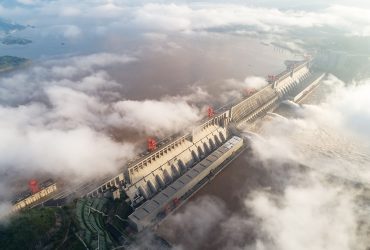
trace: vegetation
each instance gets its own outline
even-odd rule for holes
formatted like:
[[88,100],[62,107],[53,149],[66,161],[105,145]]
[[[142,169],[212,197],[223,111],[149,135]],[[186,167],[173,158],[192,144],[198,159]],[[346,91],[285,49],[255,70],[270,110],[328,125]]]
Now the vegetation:
[[26,28],[27,27],[19,24],[13,23],[3,19],[0,19],[0,31],[6,33],[10,33],[18,30],[22,30]]
[[0,72],[2,72],[14,69],[14,68],[22,66],[26,64],[30,60],[23,58],[11,56],[0,56]]
[[74,233],[70,232],[70,234],[68,236],[68,240],[67,240],[57,249],[66,250],[86,250],[86,248],[77,237]]
[[82,250],[87,248],[92,249],[110,249],[115,246],[129,245],[134,239],[129,231],[127,231],[127,217],[132,211],[131,205],[122,199],[114,200],[110,198],[80,198],[66,206],[59,208],[51,207],[35,208],[24,210],[15,216],[5,225],[0,225],[0,249],[8,250],[23,249],[61,249]]
[[16,37],[10,36],[8,36],[2,39],[2,43],[6,45],[12,45],[16,44],[21,45],[25,45],[29,43],[32,43],[32,41],[28,39]]
[[35,249],[39,248],[48,249],[74,249],[86,249],[81,242],[76,236],[73,229],[74,226],[71,220],[70,208],[66,207],[62,208],[35,208],[23,211],[13,218],[5,225],[0,225],[0,248],[5,250],[28,249]]
[[43,242],[56,223],[56,215],[57,209],[51,208],[42,208],[38,209],[34,209],[26,210],[20,213],[16,216],[12,218],[8,224],[0,226],[0,245],[2,249],[27,249],[32,248],[38,245]]

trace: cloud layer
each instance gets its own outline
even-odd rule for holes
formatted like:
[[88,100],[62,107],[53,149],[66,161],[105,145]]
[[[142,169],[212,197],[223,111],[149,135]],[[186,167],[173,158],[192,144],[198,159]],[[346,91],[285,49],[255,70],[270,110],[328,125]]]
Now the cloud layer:
[[317,250],[324,249],[339,249],[343,250],[352,249],[364,249],[366,240],[364,232],[359,232],[358,227],[362,222],[359,217],[357,209],[361,209],[355,204],[355,196],[353,190],[344,190],[343,187],[333,187],[333,185],[324,184],[312,178],[304,187],[291,186],[287,186],[282,197],[274,197],[267,193],[256,193],[249,199],[245,201],[246,205],[260,222],[260,235],[257,239],[256,245],[258,249],[313,249]]
[[[0,179],[2,184],[11,188],[0,192],[0,201],[12,199],[12,194],[26,188],[28,178],[44,179],[50,177],[69,183],[75,183],[116,173],[146,147],[142,140],[147,136],[155,136],[161,138],[190,128],[206,114],[202,107],[195,104],[194,100],[208,95],[196,87],[191,94],[183,96],[166,96],[156,99],[132,100],[125,93],[126,85],[112,79],[106,69],[119,64],[121,68],[137,59],[120,54],[99,53],[62,59],[49,60],[18,72],[4,76],[0,81],[0,164]],[[14,185],[14,181],[25,185]],[[7,201],[1,206],[6,207]]]
[[[298,105],[292,106],[294,116],[290,118],[275,116],[267,117],[261,131],[262,137],[254,137],[252,143],[253,159],[246,159],[262,168],[264,176],[251,175],[255,177],[271,180],[266,186],[258,185],[258,189],[244,189],[243,204],[239,211],[230,211],[224,203],[216,198],[202,197],[187,205],[184,210],[170,217],[160,232],[178,245],[179,249],[202,249],[209,246],[219,249],[242,249],[259,250],[276,249],[280,250],[301,249],[314,249],[365,250],[369,244],[367,235],[370,228],[366,203],[370,180],[368,165],[370,161],[369,154],[368,130],[362,128],[369,127],[368,100],[365,95],[370,91],[370,80],[364,80],[347,86],[332,75],[323,84],[324,89],[330,89],[331,92],[321,105]],[[178,236],[187,233],[190,239]],[[183,227],[197,229],[195,230],[182,230]],[[250,168],[244,168],[244,171],[255,171]],[[303,168],[300,164],[307,166]]]
[[[370,28],[369,10],[358,5],[351,6],[332,3],[318,10],[303,9],[271,8],[256,5],[236,3],[225,4],[206,2],[200,3],[192,2],[185,4],[181,1],[168,4],[160,2],[152,2],[142,1],[135,3],[124,1],[107,2],[103,1],[81,1],[77,3],[65,0],[61,1],[36,1],[29,5],[1,5],[0,14],[6,18],[18,19],[14,21],[27,23],[47,30],[56,32],[68,39],[75,39],[82,35],[101,34],[106,34],[117,29],[122,31],[135,30],[142,32],[150,31],[173,32],[185,32],[185,33],[215,29],[247,30],[251,28],[260,32],[279,33],[284,33],[292,29],[328,27],[338,29],[351,35],[368,36]],[[39,19],[34,19],[32,15],[38,15]]]

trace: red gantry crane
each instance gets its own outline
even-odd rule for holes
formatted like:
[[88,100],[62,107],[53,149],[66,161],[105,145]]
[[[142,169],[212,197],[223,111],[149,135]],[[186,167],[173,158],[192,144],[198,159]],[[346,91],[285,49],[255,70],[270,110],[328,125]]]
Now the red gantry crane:
[[210,118],[214,116],[214,110],[210,105],[210,108],[209,106],[207,110],[208,116],[208,118]]
[[39,188],[37,180],[33,179],[31,180],[30,180],[28,184],[29,184],[29,187],[33,195],[34,194],[36,193],[39,192]]
[[246,88],[245,91],[246,96],[249,96],[255,93],[256,91],[256,89],[254,88]]
[[157,144],[156,140],[152,138],[148,138],[147,141],[147,145],[148,151],[152,152],[153,151],[157,148]]

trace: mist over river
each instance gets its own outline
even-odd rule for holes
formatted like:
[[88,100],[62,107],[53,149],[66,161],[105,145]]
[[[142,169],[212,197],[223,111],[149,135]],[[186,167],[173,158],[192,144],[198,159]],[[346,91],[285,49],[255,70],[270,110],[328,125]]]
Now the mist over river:
[[[370,229],[368,218],[369,214],[370,176],[370,151],[367,143],[352,134],[340,133],[333,120],[325,116],[325,111],[337,94],[339,81],[330,77],[326,80],[298,105],[288,102],[281,105],[275,112],[280,115],[267,115],[250,129],[262,136],[252,139],[252,149],[241,155],[201,190],[192,197],[190,201],[172,215],[157,229],[157,233],[180,249],[306,249],[303,243],[310,239],[315,242],[316,246],[306,246],[309,249],[339,249],[366,249],[369,243],[367,235]],[[339,234],[323,238],[319,234],[326,230]],[[290,244],[283,240],[288,231],[292,239]],[[346,237],[343,242],[337,242],[339,235]],[[306,221],[303,217],[308,217],[312,221]],[[298,232],[302,230],[306,233],[302,235]],[[329,219],[333,224],[326,224]]]

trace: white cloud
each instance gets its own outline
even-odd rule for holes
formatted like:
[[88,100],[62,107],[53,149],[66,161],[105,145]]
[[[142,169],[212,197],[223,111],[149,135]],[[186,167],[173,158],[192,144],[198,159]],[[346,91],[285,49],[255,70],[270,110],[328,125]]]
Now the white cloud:
[[339,178],[334,183],[325,181],[317,175],[305,175],[298,184],[291,184],[286,187],[282,197],[274,195],[270,192],[257,192],[246,201],[247,207],[253,210],[253,214],[261,221],[262,232],[258,244],[259,249],[365,249],[369,243],[366,236],[366,232],[370,227],[365,218],[368,214],[365,208],[360,205],[364,199],[361,188],[356,188],[351,183],[362,183],[366,188],[370,181],[370,172],[368,168],[370,148],[368,127],[370,126],[370,115],[367,108],[369,100],[366,96],[370,89],[369,80],[362,80],[359,84],[346,86],[340,81],[331,75],[324,84],[331,85],[332,91],[323,104],[317,106],[305,105],[294,109],[298,112],[299,118],[282,119],[274,118],[266,123],[262,131],[264,139],[256,138],[252,143],[253,150],[256,156],[263,161],[264,166],[274,171],[279,165],[294,162],[305,165],[326,176],[335,176]]
[[226,211],[225,205],[218,199],[214,197],[210,197],[206,196],[189,203],[184,211],[176,213],[165,220],[166,225],[163,232],[170,239],[174,240],[176,239],[187,243],[185,247],[181,245],[175,246],[175,249],[197,249],[206,241],[208,236],[212,233],[214,229],[224,218]]
[[[263,184],[264,189],[244,190],[247,196],[240,198],[245,202],[241,212],[231,214],[222,202],[215,203],[206,198],[202,202],[198,200],[197,210],[192,203],[182,212],[175,214],[175,219],[170,217],[164,229],[159,230],[162,234],[185,248],[200,249],[208,244],[216,244],[220,249],[287,250],[295,249],[310,250],[334,249],[343,250],[365,250],[369,243],[368,234],[370,227],[368,218],[369,212],[366,203],[370,177],[368,166],[370,161],[369,127],[370,125],[367,94],[370,90],[370,80],[363,80],[352,86],[347,86],[331,75],[324,84],[330,86],[332,91],[323,104],[295,106],[296,118],[285,118],[273,116],[266,120],[261,132],[262,138],[254,137],[252,143],[252,148],[255,159],[246,159],[250,162],[258,161],[263,169],[261,178],[271,179],[271,183]],[[175,236],[190,232],[200,232],[200,240],[194,240],[198,234],[190,234],[190,240]],[[213,215],[213,211],[220,211],[210,221],[204,213]],[[182,231],[183,224],[192,226]],[[310,167],[302,169],[301,164]],[[250,167],[244,171],[254,171]],[[197,231],[191,229],[196,226]]]
[[153,135],[162,136],[182,131],[198,121],[202,118],[200,111],[197,107],[189,105],[188,103],[184,101],[154,100],[135,101],[129,100],[116,102],[113,107],[116,112],[110,118],[113,123],[121,124],[123,126],[129,127],[146,134]]
[[77,56],[66,59],[50,60],[29,69],[10,76],[0,79],[0,100],[2,104],[13,105],[18,105],[34,99],[40,99],[44,94],[44,88],[51,86],[61,86],[84,92],[91,94],[96,94],[99,90],[99,96],[106,98],[109,96],[116,97],[117,93],[115,91],[122,88],[122,84],[113,81],[103,68],[113,65],[130,63],[136,59],[123,54],[96,53],[84,56]]
[[[125,86],[116,82],[111,79],[105,68],[112,65],[123,64],[131,62],[133,58],[119,54],[115,55],[104,53],[91,55],[74,57],[68,59],[50,60],[20,72],[16,72],[0,80],[0,145],[0,171],[1,181],[8,182],[14,181],[18,177],[26,178],[41,174],[64,179],[68,182],[78,182],[98,176],[116,173],[118,169],[122,169],[127,161],[137,156],[139,146],[135,144],[117,140],[115,131],[128,131],[144,136],[148,135],[162,137],[188,129],[196,122],[203,117],[202,109],[190,103],[208,94],[196,87],[188,96],[165,97],[158,100],[129,100],[123,95]],[[0,200],[7,200],[12,196],[7,193],[0,192]]]
[[189,6],[172,4],[165,5],[157,4],[148,4],[138,9],[135,15],[134,23],[145,28],[152,29],[156,29],[170,31],[188,31],[192,28],[192,24],[190,19],[193,11]]
[[[305,28],[331,27],[348,35],[370,36],[370,10],[359,5],[349,5],[345,3],[337,4],[327,4],[321,9],[309,10],[289,9],[289,5],[283,9],[262,7],[258,5],[245,3],[235,3],[223,4],[211,2],[194,3],[190,2],[186,4],[177,2],[167,4],[143,1],[132,3],[117,1],[113,2],[99,1],[87,1],[71,2],[67,0],[61,1],[32,1],[32,9],[22,5],[9,7],[1,6],[0,13],[3,17],[16,20],[16,21],[34,25],[43,29],[46,28],[50,34],[55,34],[55,27],[64,27],[60,32],[68,38],[74,38],[89,34],[106,36],[109,31],[113,34],[126,31],[167,33],[165,32],[182,32],[189,33],[206,30],[211,28],[222,29],[240,34],[250,34],[256,31],[271,34],[284,34],[288,31]],[[289,46],[297,47],[295,44],[285,44]]]
[[71,17],[76,16],[80,16],[81,14],[81,10],[77,8],[71,6],[67,6],[67,7],[61,9],[60,14],[63,16]]
[[63,32],[63,36],[64,34],[65,38],[72,39],[79,37],[81,34],[81,29],[78,27],[74,25],[65,25],[67,26],[62,26]]
[[10,212],[12,208],[12,204],[9,202],[1,202],[0,205],[0,223],[6,223],[9,216],[10,216]]
[[184,31],[186,32],[211,28],[220,28],[238,26],[248,26],[264,32],[283,33],[290,29],[320,27],[328,26],[334,28],[343,30],[349,34],[358,35],[368,35],[368,31],[370,26],[369,14],[369,10],[356,7],[351,7],[339,5],[333,5],[325,9],[315,12],[291,10],[283,10],[268,8],[252,7],[247,5],[233,4],[217,4],[205,3],[196,5],[156,4],[147,4],[137,10],[134,21],[137,25],[142,26],[148,29],[157,29],[167,31]]
[[0,131],[3,141],[0,145],[1,150],[0,159],[0,165],[3,166],[2,172],[8,168],[19,171],[26,175],[32,175],[32,173],[40,171],[53,176],[72,177],[69,181],[73,183],[78,176],[80,181],[89,178],[113,173],[129,159],[134,156],[134,150],[133,145],[117,143],[110,138],[87,127],[82,127],[71,130],[65,130],[38,128],[30,128],[26,130],[1,126]]
[[[131,57],[124,54],[100,53],[91,54],[80,56],[76,56],[66,59],[51,60],[47,63],[52,66],[50,73],[48,68],[47,71],[49,72],[42,72],[44,74],[48,74],[53,77],[68,78],[79,75],[88,73],[92,73],[100,68],[118,64],[123,64],[132,62],[136,60],[134,57]],[[41,71],[43,68],[35,68]],[[41,72],[37,72],[37,74],[41,73]]]
[[[370,90],[370,80],[362,80],[357,86],[351,86],[345,87],[343,83],[331,76],[324,84],[330,84],[333,89],[332,93],[328,96],[325,102],[318,106],[312,105],[304,105],[301,107],[295,107],[295,111],[298,115],[298,118],[284,119],[275,118],[263,125],[261,132],[265,138],[253,141],[253,147],[257,155],[262,159],[268,161],[276,159],[287,162],[296,161],[322,172],[365,183],[370,183],[370,172],[366,166],[370,159],[370,144],[368,143],[370,136],[368,128],[370,125],[370,114],[367,108],[370,104],[367,95]],[[268,147],[270,150],[263,150]]]
[[[365,206],[361,205],[362,194],[360,189],[327,182],[322,177],[308,173],[299,173],[293,170],[294,181],[290,182],[285,179],[286,184],[279,183],[283,191],[253,190],[244,200],[242,212],[232,213],[228,210],[223,202],[217,199],[204,196],[191,203],[187,204],[184,210],[169,217],[159,231],[161,235],[175,244],[175,249],[202,249],[206,246],[217,246],[218,249],[289,250],[297,249],[308,250],[336,249],[341,250],[364,250],[369,242],[366,236],[370,226],[367,220],[368,213]],[[271,175],[290,175],[281,168],[277,169],[274,165],[279,163],[277,158],[274,164],[267,166]],[[271,180],[275,183],[280,181],[276,179]]]
[[251,209],[253,214],[260,222],[260,228],[261,234],[257,240],[259,249],[273,249],[282,250],[307,249],[316,250],[329,249],[336,250],[365,249],[363,234],[358,232],[359,218],[356,209],[355,194],[329,185],[325,185],[317,181],[312,180],[308,185],[303,187],[289,186],[286,188],[282,197],[273,197],[267,193],[256,193],[245,202],[247,207]]
[[225,80],[223,85],[219,87],[223,90],[220,94],[220,98],[223,104],[226,103],[240,99],[243,97],[250,95],[266,86],[267,86],[268,83],[265,78],[257,76],[249,76],[244,79],[244,81],[241,81],[237,79],[227,79]]
[[34,0],[17,0],[17,2],[18,2],[25,5],[33,5],[39,2],[40,1]]
[[235,79],[230,79],[226,80],[226,85],[224,85],[224,88],[227,89],[227,88],[232,89],[236,89],[242,91],[244,91],[248,89],[252,89],[259,90],[264,87],[268,85],[268,83],[265,78],[257,76],[249,76],[245,78],[244,81],[239,81]]
[[143,36],[148,39],[155,41],[162,41],[160,42],[166,41],[168,37],[167,35],[162,33],[148,32],[149,33],[144,33]]

